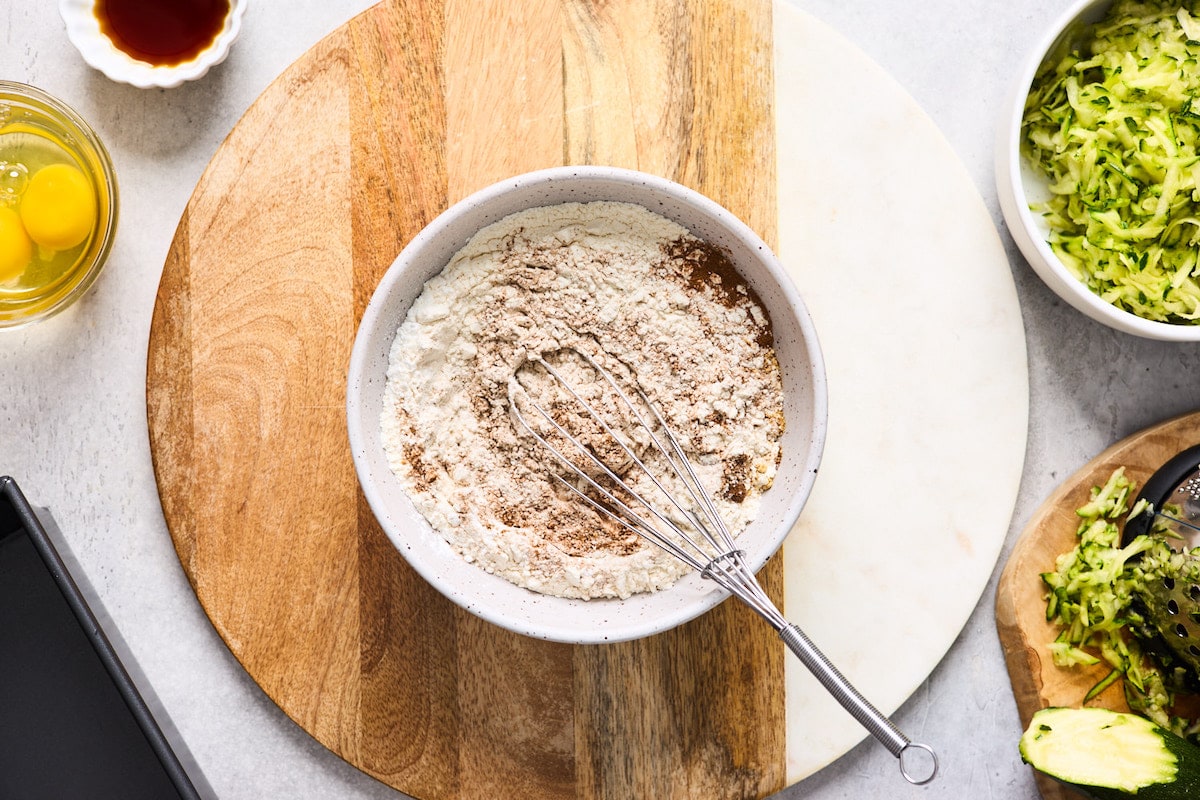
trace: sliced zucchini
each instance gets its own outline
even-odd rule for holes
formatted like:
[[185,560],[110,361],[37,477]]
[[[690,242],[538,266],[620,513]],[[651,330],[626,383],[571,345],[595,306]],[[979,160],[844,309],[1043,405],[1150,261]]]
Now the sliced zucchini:
[[1167,730],[1140,716],[1097,708],[1046,708],[1035,713],[1019,744],[1022,759],[1035,769],[1097,800],[1118,800],[1136,795],[1139,800],[1195,800],[1200,797],[1200,749]]

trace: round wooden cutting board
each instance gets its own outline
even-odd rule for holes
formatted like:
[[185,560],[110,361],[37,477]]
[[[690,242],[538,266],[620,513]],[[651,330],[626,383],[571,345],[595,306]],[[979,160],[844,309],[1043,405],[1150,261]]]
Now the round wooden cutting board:
[[[1092,487],[1103,485],[1116,468],[1122,467],[1139,488],[1165,462],[1183,450],[1200,443],[1200,410],[1153,426],[1111,446],[1070,476],[1035,512],[1007,560],[997,590],[996,615],[998,629],[1022,725],[1027,725],[1035,711],[1048,706],[1078,707],[1089,690],[1110,671],[1104,662],[1089,668],[1059,668],[1052,662],[1047,646],[1060,632],[1046,617],[1045,587],[1039,575],[1054,569],[1057,557],[1075,547],[1079,519],[1074,511],[1088,501]],[[1098,696],[1091,705],[1128,711],[1119,680]],[[1069,800],[1078,796],[1045,776],[1037,775],[1038,786],[1044,800]]]
[[[419,578],[388,543],[361,495],[350,458],[344,412],[346,371],[358,321],[379,279],[405,244],[440,211],[476,189],[521,172],[555,165],[594,163],[642,169],[686,184],[726,206],[799,266],[791,270],[820,330],[830,384],[831,430],[817,488],[783,551],[759,575],[770,593],[875,704],[890,714],[941,659],[979,599],[1007,531],[1023,459],[1027,400],[1023,333],[1009,266],[986,208],[952,151],[907,95],[842,39],[785,6],[747,0],[534,0],[384,0],[330,35],[275,80],[233,130],[201,178],[172,241],[152,321],[147,388],[152,457],[167,524],[196,596],[231,651],[275,703],[323,745],[379,780],[418,798],[764,797],[830,763],[866,735],[808,676],[765,624],[732,601],[669,634],[617,645],[570,647],[513,635],[458,609]],[[889,479],[871,495],[896,513],[890,525],[846,536],[842,509],[861,500],[863,464]],[[885,601],[898,622],[867,638],[855,623]],[[929,292],[954,294],[947,314],[926,314]],[[871,315],[845,314],[847,280]],[[949,500],[937,488],[954,480]]]
[[[440,211],[469,193],[510,175],[565,163],[601,163],[641,169],[680,181],[723,204],[772,242],[774,231],[771,5],[753,2],[508,2],[504,0],[387,0],[325,38],[274,82],[241,119],[200,180],[175,236],[158,293],[149,353],[148,404],[155,470],[169,529],[197,596],[222,637],[267,695],[321,743],[381,781],[420,798],[764,796],[784,786],[783,647],[747,610],[730,603],[671,634],[621,646],[576,648],[513,635],[459,610],[418,578],[386,540],[360,495],[345,434],[345,374],[358,320],[378,280],[405,243]],[[778,597],[782,569],[777,561],[765,569],[764,581]]]

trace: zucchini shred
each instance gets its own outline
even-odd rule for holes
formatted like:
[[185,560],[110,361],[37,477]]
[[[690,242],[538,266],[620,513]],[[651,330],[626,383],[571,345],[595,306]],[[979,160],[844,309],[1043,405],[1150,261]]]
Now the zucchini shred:
[[1047,178],[1049,198],[1029,206],[1042,216],[1048,228],[1047,243],[1069,271],[1103,300],[1147,320],[1178,324],[1200,324],[1200,22],[1195,3],[1119,0],[1102,20],[1039,69],[1027,97],[1021,128],[1021,152],[1028,165]]
[[1154,662],[1137,633],[1147,625],[1135,599],[1139,588],[1155,578],[1139,557],[1163,543],[1156,533],[1140,535],[1122,547],[1122,520],[1137,515],[1147,507],[1143,500],[1128,508],[1137,487],[1119,466],[1102,486],[1092,486],[1089,501],[1075,511],[1079,519],[1076,547],[1058,557],[1054,569],[1039,575],[1047,588],[1046,619],[1061,631],[1048,648],[1055,664],[1064,668],[1105,664],[1111,669],[1081,699],[1085,705],[1114,683],[1121,681],[1129,709],[1195,744],[1200,744],[1200,721],[1178,713],[1179,691],[1174,681]]

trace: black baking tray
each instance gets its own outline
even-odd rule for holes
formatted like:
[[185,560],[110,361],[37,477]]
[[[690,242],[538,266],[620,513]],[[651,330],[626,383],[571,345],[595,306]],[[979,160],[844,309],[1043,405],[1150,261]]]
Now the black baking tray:
[[213,794],[145,681],[141,690],[130,673],[141,675],[46,511],[39,517],[12,477],[0,477],[0,798],[88,798],[92,800],[200,800]]

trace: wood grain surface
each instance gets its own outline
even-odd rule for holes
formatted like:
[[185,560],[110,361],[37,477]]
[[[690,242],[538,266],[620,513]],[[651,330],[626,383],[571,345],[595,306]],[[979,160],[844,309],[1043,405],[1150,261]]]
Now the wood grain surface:
[[[1154,471],[1177,453],[1200,442],[1200,410],[1153,426],[1111,446],[1075,473],[1045,500],[1030,520],[1005,564],[997,589],[996,621],[1022,725],[1027,726],[1034,712],[1048,706],[1079,707],[1088,691],[1110,671],[1106,664],[1066,669],[1055,666],[1046,647],[1059,634],[1059,629],[1045,618],[1045,589],[1040,574],[1054,569],[1057,557],[1073,548],[1077,540],[1078,518],[1074,511],[1088,501],[1091,488],[1103,484],[1118,466],[1141,487]],[[1088,704],[1119,710],[1128,710],[1121,684],[1118,680]],[[1038,786],[1044,800],[1070,800],[1078,795],[1039,773]]]
[[[419,798],[566,797],[761,797],[783,788],[784,774],[783,648],[769,630],[732,602],[669,634],[614,646],[570,647],[509,634],[456,608],[414,574],[383,536],[357,487],[344,428],[345,375],[356,325],[380,277],[407,241],[447,205],[500,178],[552,165],[595,163],[637,168],[682,182],[731,209],[772,244],[776,233],[771,4],[746,0],[616,1],[387,0],[335,31],[274,81],[240,121],[202,176],[175,234],[157,296],[148,356],[147,400],[153,462],[168,526],[189,581],[219,634],[265,693],[319,742],[379,780]],[[761,577],[778,599],[783,569],[774,559]]]

